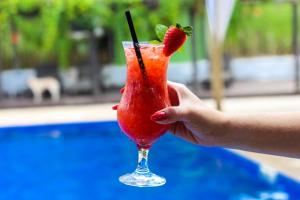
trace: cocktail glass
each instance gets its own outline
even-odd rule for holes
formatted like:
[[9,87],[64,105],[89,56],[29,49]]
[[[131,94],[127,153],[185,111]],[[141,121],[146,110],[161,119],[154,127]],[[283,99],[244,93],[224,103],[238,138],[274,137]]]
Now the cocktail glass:
[[138,62],[136,54],[133,46],[133,42],[123,42],[127,66],[127,78],[125,88],[118,109],[118,123],[124,133],[137,144],[138,152],[138,164],[136,170],[132,173],[126,174],[120,177],[119,179],[122,183],[133,186],[144,187],[151,187],[165,185],[166,179],[151,172],[148,167],[148,154],[150,146],[170,127],[167,125],[161,125],[153,122],[150,118],[153,113],[170,105],[167,86],[167,69],[170,58],[163,55],[163,44],[150,44],[146,42],[140,43],[140,49],[145,67],[145,69],[141,68]]

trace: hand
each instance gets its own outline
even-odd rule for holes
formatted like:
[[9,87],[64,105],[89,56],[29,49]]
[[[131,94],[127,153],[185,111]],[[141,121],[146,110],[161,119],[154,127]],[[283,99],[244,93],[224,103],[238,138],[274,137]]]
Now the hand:
[[175,135],[193,143],[208,146],[215,146],[217,142],[218,137],[222,131],[223,126],[226,122],[226,118],[224,114],[220,112],[207,107],[204,103],[185,86],[182,84],[172,82],[168,82],[168,86],[169,94],[172,106],[158,111],[151,116],[151,119],[160,124],[172,124],[172,125],[169,131]]

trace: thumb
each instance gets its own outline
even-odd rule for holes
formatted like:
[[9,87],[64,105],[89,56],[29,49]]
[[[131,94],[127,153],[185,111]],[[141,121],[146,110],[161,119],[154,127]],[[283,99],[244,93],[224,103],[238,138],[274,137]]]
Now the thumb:
[[179,106],[170,106],[172,107],[168,107],[156,112],[151,116],[151,120],[155,121],[156,123],[163,124],[170,124],[181,120],[183,116]]

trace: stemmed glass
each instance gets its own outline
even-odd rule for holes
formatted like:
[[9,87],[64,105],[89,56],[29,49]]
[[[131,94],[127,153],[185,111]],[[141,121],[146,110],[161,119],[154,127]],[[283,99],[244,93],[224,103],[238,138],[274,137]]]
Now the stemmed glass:
[[125,134],[136,143],[138,150],[138,164],[136,170],[132,173],[126,174],[120,177],[119,179],[122,183],[133,186],[144,187],[151,187],[163,185],[166,181],[165,178],[159,176],[151,172],[148,167],[148,155],[149,149],[155,140],[165,133],[169,126],[167,125],[161,125],[154,122],[150,118],[153,113],[170,105],[167,86],[167,69],[170,58],[163,55],[163,44],[156,44],[156,45],[145,42],[140,43],[140,50],[144,64],[144,70],[140,67],[132,41],[127,42],[123,42],[127,66],[127,78],[124,92],[117,110],[118,120],[119,125]]

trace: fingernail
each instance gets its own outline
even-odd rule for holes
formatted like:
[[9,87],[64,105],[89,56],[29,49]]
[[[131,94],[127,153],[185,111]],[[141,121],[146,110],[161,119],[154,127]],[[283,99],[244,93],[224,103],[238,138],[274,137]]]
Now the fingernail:
[[113,106],[112,105],[112,110],[117,110],[118,108],[118,104],[117,104]]
[[155,121],[159,121],[167,119],[167,116],[165,112],[163,111],[159,111],[155,113],[151,116],[151,120]]
[[120,92],[122,95],[125,89],[125,87],[122,87],[120,90]]

